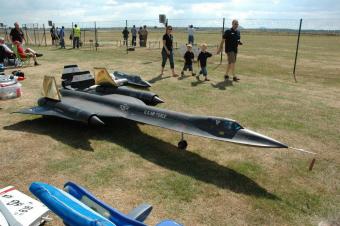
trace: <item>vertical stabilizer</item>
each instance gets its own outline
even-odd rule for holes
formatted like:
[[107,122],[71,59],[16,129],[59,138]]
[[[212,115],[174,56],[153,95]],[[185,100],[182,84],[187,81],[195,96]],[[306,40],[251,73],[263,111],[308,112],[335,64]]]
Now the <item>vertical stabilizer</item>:
[[106,69],[107,68],[94,68],[95,80],[95,84],[98,85],[107,86],[111,86],[118,87],[119,86],[115,81],[110,75]]
[[57,86],[56,82],[55,77],[51,76],[45,76],[43,82],[43,88],[42,93],[43,91],[43,96],[50,99],[60,101],[61,99],[60,93]]

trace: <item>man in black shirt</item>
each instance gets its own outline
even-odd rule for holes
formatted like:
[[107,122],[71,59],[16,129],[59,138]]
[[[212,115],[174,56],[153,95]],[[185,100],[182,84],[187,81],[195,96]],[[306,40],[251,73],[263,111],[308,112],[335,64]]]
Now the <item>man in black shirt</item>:
[[128,43],[129,32],[126,26],[122,32],[124,41],[123,44],[124,45],[126,45],[127,47]]
[[240,79],[239,78],[235,76],[235,66],[237,55],[238,49],[238,45],[242,45],[242,43],[240,40],[240,33],[237,29],[239,25],[238,21],[233,19],[232,23],[232,27],[228,30],[226,30],[224,34],[217,52],[218,55],[221,51],[224,43],[225,45],[225,52],[227,53],[228,59],[228,64],[225,76],[224,75],[225,80],[229,79],[229,73],[231,70],[231,72],[233,76],[233,81],[237,81]]
[[195,72],[194,74],[192,65],[194,60],[194,53],[192,51],[192,45],[190,44],[187,45],[187,50],[184,56],[185,63],[183,69],[181,73],[181,76],[184,76],[184,71],[188,70],[191,71],[193,77],[194,75],[195,77]]
[[52,41],[52,45],[55,45],[56,43],[57,38],[56,33],[56,31],[55,24],[53,24],[50,30],[51,39]]
[[22,29],[20,29],[18,22],[15,22],[14,24],[15,28],[12,29],[10,33],[10,38],[13,44],[16,41],[21,42],[19,43],[24,44],[23,40],[24,41],[26,41]]

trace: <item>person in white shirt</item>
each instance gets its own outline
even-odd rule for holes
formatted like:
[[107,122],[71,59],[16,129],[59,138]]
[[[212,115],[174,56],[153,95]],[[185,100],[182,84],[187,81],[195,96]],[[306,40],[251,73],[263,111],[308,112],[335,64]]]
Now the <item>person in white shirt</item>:
[[15,54],[14,53],[5,43],[5,41],[3,37],[0,37],[0,63],[4,63],[5,59],[14,58],[15,58]]
[[14,53],[5,43],[5,41],[3,37],[0,37],[0,46],[2,46],[4,48],[5,52],[9,54],[10,55],[14,54]]
[[193,46],[194,42],[194,36],[195,28],[194,30],[193,25],[189,25],[188,30],[188,44],[192,44]]

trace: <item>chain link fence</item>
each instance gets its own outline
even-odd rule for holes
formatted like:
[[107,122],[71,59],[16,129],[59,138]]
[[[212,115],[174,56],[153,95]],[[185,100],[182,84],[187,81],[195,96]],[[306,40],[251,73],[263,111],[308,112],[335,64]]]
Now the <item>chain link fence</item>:
[[[72,32],[72,28],[76,23],[81,29],[81,36],[80,40],[83,47],[89,48],[97,42],[99,47],[123,47],[123,36],[122,31],[126,25],[129,31],[129,45],[131,45],[131,29],[134,24],[138,31],[141,27],[146,26],[148,34],[145,48],[162,48],[162,36],[165,31],[163,24],[160,24],[158,20],[116,20],[118,21],[96,22],[74,22],[62,23],[56,22],[55,25],[58,31],[63,25],[65,28],[65,37],[66,45],[72,46],[72,41],[71,36]],[[218,45],[221,38],[223,27],[223,18],[217,19],[169,19],[168,24],[173,26],[174,46],[178,48],[188,42],[187,37],[187,27],[192,24],[195,29],[195,43],[207,43],[209,47]],[[298,32],[299,24],[299,20],[293,19],[239,19],[241,36],[254,35],[259,35],[296,36]],[[29,45],[45,46],[52,45],[52,40],[50,31],[51,27],[44,24],[33,23],[35,24],[22,24],[21,27],[24,31],[26,40]],[[303,20],[302,29],[302,35],[340,35],[340,21],[334,21],[318,20]],[[6,41],[10,43],[9,36],[11,28],[4,25],[0,27],[0,36],[5,37]],[[224,30],[231,26],[231,19],[226,19],[224,25]],[[137,35],[137,47],[139,47],[138,34]]]

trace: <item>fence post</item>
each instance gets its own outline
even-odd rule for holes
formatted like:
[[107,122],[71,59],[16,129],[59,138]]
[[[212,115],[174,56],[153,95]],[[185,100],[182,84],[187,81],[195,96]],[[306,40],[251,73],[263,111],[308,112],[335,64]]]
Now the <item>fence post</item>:
[[[222,36],[223,36],[225,24],[225,18],[223,18],[222,34]],[[221,50],[220,59],[220,64],[222,64],[223,56],[223,50]]]
[[84,37],[83,41],[84,39],[83,43],[83,47],[85,47],[86,37],[86,29],[83,29],[84,33],[83,37],[84,35],[83,39]]
[[6,24],[4,30],[5,28],[5,40],[8,42],[10,42],[9,36],[7,31],[7,27]]
[[[70,36],[72,37],[70,40],[71,44],[72,47],[73,45],[73,38],[74,33],[73,26],[73,21],[71,27],[71,32]],[[72,35],[73,36],[71,36],[71,35]]]
[[29,44],[29,40],[27,30],[27,26],[28,25],[24,24],[24,28],[26,36],[26,40],[27,44]]
[[45,44],[45,46],[47,46],[46,37],[46,33],[45,26],[43,23],[43,32]]
[[95,46],[97,52],[98,44],[98,39],[97,34],[96,21],[94,22],[95,28]]
[[36,32],[35,28],[35,24],[33,24],[33,28],[34,38],[34,43],[36,46],[36,33],[35,30]]
[[[126,41],[126,52],[128,55],[128,50],[129,40],[128,38]],[[127,19],[125,24],[126,26],[125,25],[126,29],[128,25]]]
[[298,53],[299,45],[301,31],[302,21],[302,17],[300,20],[299,29],[297,43],[295,58],[294,66],[293,71],[294,79],[296,83],[297,81],[295,72],[296,70],[296,66]]

